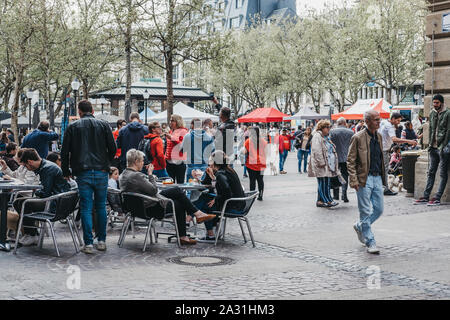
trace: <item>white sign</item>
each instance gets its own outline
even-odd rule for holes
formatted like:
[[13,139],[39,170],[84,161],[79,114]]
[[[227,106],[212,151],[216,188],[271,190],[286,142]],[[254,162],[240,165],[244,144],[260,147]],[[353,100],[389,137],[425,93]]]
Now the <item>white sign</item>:
[[450,32],[450,13],[444,13],[442,19],[442,31],[445,32]]

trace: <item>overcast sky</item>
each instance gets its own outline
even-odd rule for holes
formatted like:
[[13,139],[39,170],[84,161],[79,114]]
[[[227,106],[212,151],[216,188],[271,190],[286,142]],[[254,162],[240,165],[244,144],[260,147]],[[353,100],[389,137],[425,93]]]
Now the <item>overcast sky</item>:
[[326,3],[332,3],[339,4],[343,2],[340,0],[296,0],[297,2],[297,14],[301,16],[304,11],[305,11],[305,7],[307,8],[311,8],[321,11],[319,10],[323,9]]

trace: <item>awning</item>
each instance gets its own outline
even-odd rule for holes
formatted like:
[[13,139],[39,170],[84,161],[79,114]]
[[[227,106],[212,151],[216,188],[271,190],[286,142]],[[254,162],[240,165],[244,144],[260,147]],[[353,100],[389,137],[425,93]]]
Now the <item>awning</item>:
[[281,122],[287,122],[291,120],[284,120],[284,118],[289,116],[273,108],[259,108],[246,115],[238,119],[238,123],[258,123]]
[[299,120],[297,121],[304,120],[311,120],[326,119],[330,119],[329,115],[322,115],[315,112],[310,108],[306,106],[302,108],[299,112],[292,116],[285,117],[284,120]]
[[[214,115],[196,110],[180,102],[173,106],[173,114],[176,114],[182,117],[186,127],[189,127],[191,121],[197,118],[201,120],[210,119],[214,122],[219,122],[219,117]],[[148,123],[155,121],[162,123],[167,123],[167,110],[159,113],[151,117],[148,117]]]
[[390,118],[390,107],[392,106],[383,99],[368,99],[366,100],[359,100],[353,105],[346,110],[340,113],[334,114],[331,117],[332,120],[336,120],[342,117],[348,120],[363,120],[365,111],[374,110],[380,113],[380,117],[386,119]]

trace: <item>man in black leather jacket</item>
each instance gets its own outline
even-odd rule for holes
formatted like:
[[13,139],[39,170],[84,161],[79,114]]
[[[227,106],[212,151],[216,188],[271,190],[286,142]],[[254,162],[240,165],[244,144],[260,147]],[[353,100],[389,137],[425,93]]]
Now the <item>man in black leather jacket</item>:
[[216,150],[221,150],[225,152],[232,167],[235,158],[234,155],[234,141],[236,133],[236,127],[235,123],[231,118],[231,112],[230,108],[226,107],[222,107],[218,102],[216,98],[214,98],[213,102],[216,103],[216,108],[219,109],[220,107],[219,117],[221,122],[215,135],[215,140]]
[[83,228],[85,246],[82,251],[88,254],[93,253],[92,216],[92,210],[95,205],[97,219],[96,234],[98,238],[97,250],[106,251],[106,228],[107,222],[106,205],[106,201],[108,182],[109,166],[115,155],[116,151],[116,144],[111,129],[107,123],[103,121],[95,119],[92,114],[93,110],[90,101],[84,100],[78,104],[78,112],[81,119],[70,124],[65,133],[61,153],[61,166],[63,171],[64,177],[69,178],[70,174],[69,165],[72,170],[72,174],[76,176],[80,198],[80,210]]

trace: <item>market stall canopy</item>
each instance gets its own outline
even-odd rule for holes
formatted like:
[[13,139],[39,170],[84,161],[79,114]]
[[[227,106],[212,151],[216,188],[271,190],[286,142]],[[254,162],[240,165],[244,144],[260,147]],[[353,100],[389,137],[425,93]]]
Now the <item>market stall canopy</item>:
[[[203,120],[210,119],[214,122],[219,122],[219,117],[214,115],[196,110],[188,106],[181,102],[180,102],[173,106],[173,114],[181,115],[187,127],[193,119],[197,118],[203,121]],[[167,123],[167,110],[148,118],[148,122],[157,121],[161,123]]]
[[424,109],[424,105],[398,105],[400,106],[395,106],[391,109],[394,111],[398,111],[403,110],[407,111],[414,110],[419,110]]
[[[20,116],[18,118],[18,127],[21,128],[27,128],[29,125],[29,119],[28,117]],[[4,128],[11,128],[11,118],[8,119],[3,121],[1,121],[1,127]]]
[[263,123],[276,122],[291,121],[289,120],[284,120],[285,117],[289,117],[289,115],[287,115],[273,108],[258,108],[246,115],[238,119],[239,124],[240,123]]
[[[148,107],[146,108],[147,110],[147,118],[151,117],[152,116],[156,115],[157,114]],[[138,115],[140,115],[140,119],[143,120],[145,119],[145,109]]]
[[329,119],[329,115],[322,115],[315,112],[310,108],[306,106],[302,108],[299,112],[292,116],[285,117],[284,120],[312,120],[325,119]]
[[[117,124],[116,125],[117,122],[120,118],[117,116],[109,114],[103,113],[105,114],[98,113],[94,113],[94,117],[97,119],[102,120],[108,122],[109,125],[115,128]],[[56,118],[54,122],[57,127],[61,126],[62,121],[63,117],[61,116],[57,118]]]
[[331,117],[332,120],[336,120],[342,117],[348,120],[363,120],[365,111],[374,110],[380,113],[380,117],[386,119],[390,118],[390,109],[391,105],[386,100],[382,99],[367,99],[365,100],[359,100],[353,105],[346,110],[340,113],[334,114]]

